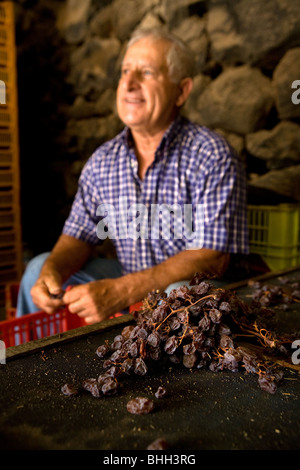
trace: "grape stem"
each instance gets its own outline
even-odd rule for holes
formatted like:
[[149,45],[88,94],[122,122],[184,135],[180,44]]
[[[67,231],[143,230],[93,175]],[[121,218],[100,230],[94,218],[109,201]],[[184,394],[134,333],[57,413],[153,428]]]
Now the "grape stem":
[[189,306],[182,307],[178,309],[172,310],[171,311],[162,321],[155,329],[158,330],[165,321],[171,316],[176,313],[183,311],[187,311],[187,314],[190,308],[195,305],[206,299],[211,298],[215,299],[217,297],[213,294],[209,294],[209,295],[203,297],[192,303],[192,301]]
[[260,343],[264,346],[270,347],[273,348],[277,346],[277,342],[276,341],[272,336],[271,332],[263,328],[259,329],[256,322],[254,322],[253,325],[253,329],[249,326],[250,327],[246,327],[240,323],[238,323],[238,324],[242,331],[258,337]]

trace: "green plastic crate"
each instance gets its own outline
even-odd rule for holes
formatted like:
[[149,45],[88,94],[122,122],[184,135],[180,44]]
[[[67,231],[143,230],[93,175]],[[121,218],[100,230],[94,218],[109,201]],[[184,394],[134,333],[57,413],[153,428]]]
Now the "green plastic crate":
[[298,266],[300,262],[300,204],[281,204],[277,206],[256,206],[252,205],[248,206],[248,223],[249,231],[250,253],[259,254],[272,271],[280,270],[285,268]]

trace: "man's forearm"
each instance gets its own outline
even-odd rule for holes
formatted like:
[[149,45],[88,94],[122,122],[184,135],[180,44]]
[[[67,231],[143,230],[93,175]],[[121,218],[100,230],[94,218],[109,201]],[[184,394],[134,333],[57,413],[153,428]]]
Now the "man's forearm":
[[47,259],[41,271],[41,276],[45,275],[49,272],[53,272],[54,271],[61,276],[62,281],[64,281],[73,273],[80,269],[90,256],[92,252],[91,248],[88,244],[69,236],[65,235],[61,235],[48,258]]
[[172,257],[158,265],[146,270],[124,276],[123,281],[127,287],[128,291],[128,298],[130,306],[146,296],[151,290],[165,290],[171,284],[175,282],[191,279],[196,272],[203,272],[209,275],[214,275],[218,277],[222,276],[228,267],[230,255],[228,254],[206,249],[199,250],[188,250],[180,253]]

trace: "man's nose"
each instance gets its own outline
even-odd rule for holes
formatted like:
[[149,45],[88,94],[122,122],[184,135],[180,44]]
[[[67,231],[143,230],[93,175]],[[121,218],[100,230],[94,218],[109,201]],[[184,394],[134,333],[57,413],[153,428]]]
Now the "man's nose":
[[126,90],[137,89],[135,88],[139,87],[140,82],[139,73],[136,71],[128,71],[122,78],[122,82],[123,86]]

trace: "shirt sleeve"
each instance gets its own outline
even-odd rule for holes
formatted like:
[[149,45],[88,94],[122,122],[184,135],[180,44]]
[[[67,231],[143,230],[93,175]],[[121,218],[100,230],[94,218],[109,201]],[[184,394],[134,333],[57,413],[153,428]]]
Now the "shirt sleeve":
[[[194,236],[188,248],[198,248],[203,247],[223,252],[248,254],[248,237],[246,191],[246,181],[243,163],[223,138],[216,136],[201,150],[206,154],[198,170],[195,186],[196,211]],[[203,182],[197,185],[197,181]]]
[[97,237],[96,228],[99,221],[99,217],[97,217],[97,208],[100,203],[95,188],[96,184],[94,182],[92,164],[92,159],[88,161],[83,169],[79,179],[77,191],[68,217],[65,222],[62,233],[90,244],[95,245],[101,243],[101,240]]

